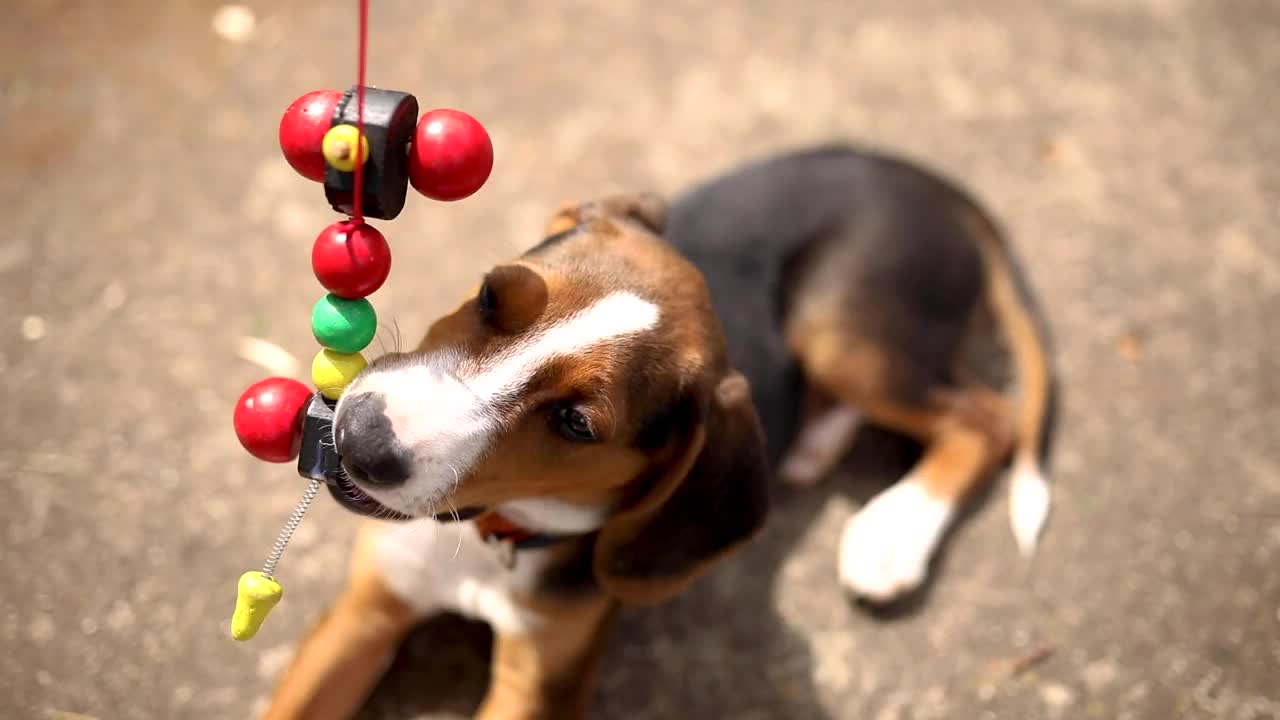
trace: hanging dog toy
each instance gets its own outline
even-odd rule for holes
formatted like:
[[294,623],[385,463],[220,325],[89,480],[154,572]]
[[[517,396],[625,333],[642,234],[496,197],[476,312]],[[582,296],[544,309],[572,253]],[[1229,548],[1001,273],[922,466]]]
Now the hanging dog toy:
[[344,389],[367,364],[362,352],[376,335],[377,317],[367,297],[381,287],[390,272],[391,254],[383,234],[365,222],[366,218],[394,219],[403,208],[408,184],[429,198],[442,201],[460,200],[476,192],[486,181],[493,166],[493,147],[484,127],[467,113],[449,109],[432,110],[419,117],[417,99],[406,93],[365,86],[368,0],[359,0],[358,82],[348,91],[320,90],[304,94],[287,108],[280,122],[279,141],[287,162],[302,176],[323,184],[327,200],[336,211],[350,216],[323,229],[312,248],[312,270],[328,293],[312,307],[312,333],[322,348],[311,363],[315,393],[296,380],[273,376],[246,388],[236,405],[232,422],[239,441],[252,455],[267,462],[286,463],[298,458],[298,473],[310,481],[260,570],[247,571],[240,578],[230,634],[237,640],[251,639],[284,592],[275,575],[277,565],[292,535],[323,484],[336,487],[341,470],[332,435],[333,412]]

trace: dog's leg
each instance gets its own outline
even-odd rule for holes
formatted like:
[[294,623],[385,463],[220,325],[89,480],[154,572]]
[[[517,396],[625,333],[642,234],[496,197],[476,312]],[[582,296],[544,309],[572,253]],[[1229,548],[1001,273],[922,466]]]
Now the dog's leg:
[[841,404],[836,404],[805,423],[793,444],[788,450],[779,467],[779,475],[785,482],[800,487],[807,487],[815,484],[832,470],[852,445],[862,421],[862,413],[857,409]]
[[309,720],[339,720],[353,716],[385,670],[401,641],[417,619],[417,615],[385,586],[373,562],[378,525],[366,522],[360,529],[352,559],[348,585],[333,607],[316,623],[299,646],[294,659],[275,690],[262,720],[304,719]]
[[1007,454],[1011,441],[1012,419],[1005,399],[992,390],[978,385],[959,390],[934,391],[931,404],[935,409],[926,413],[914,408],[877,406],[888,427],[910,433],[925,442],[925,451],[919,463],[898,483],[876,496],[847,523],[840,544],[839,573],[842,584],[855,595],[876,602],[888,602],[917,588],[926,576],[930,560],[957,510],[1001,458]]
[[476,716],[477,720],[570,720],[586,717],[591,694],[594,688],[599,658],[603,649],[604,633],[613,615],[614,602],[602,596],[569,604],[527,603],[536,610],[542,621],[537,627],[518,633],[495,633],[490,689]]
[[925,577],[932,556],[962,502],[1009,451],[1013,429],[1011,412],[1006,400],[994,390],[973,382],[960,388],[939,386],[922,379],[936,376],[915,366],[913,358],[831,323],[818,332],[796,333],[791,339],[811,381],[827,393],[864,412],[869,421],[913,437],[925,445],[925,453],[916,467],[900,481],[874,498],[847,523],[840,545],[839,574],[842,584],[855,595],[877,602],[888,602],[918,587]]

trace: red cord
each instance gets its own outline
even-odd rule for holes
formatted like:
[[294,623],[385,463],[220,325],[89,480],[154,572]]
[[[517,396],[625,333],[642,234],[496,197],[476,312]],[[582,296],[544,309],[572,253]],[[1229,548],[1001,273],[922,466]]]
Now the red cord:
[[353,221],[358,224],[364,221],[362,206],[364,183],[363,162],[359,158],[365,144],[364,123],[364,101],[366,77],[367,34],[368,26],[368,0],[358,0],[358,73],[357,96],[357,127],[359,142],[356,152],[357,160],[355,164],[354,180]]

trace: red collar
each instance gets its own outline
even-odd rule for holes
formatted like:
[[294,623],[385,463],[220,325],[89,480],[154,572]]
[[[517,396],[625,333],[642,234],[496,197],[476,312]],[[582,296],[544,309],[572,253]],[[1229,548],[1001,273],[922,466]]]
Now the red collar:
[[514,567],[516,550],[545,547],[578,537],[578,535],[557,535],[536,532],[518,525],[495,511],[489,511],[478,516],[473,521],[484,542],[497,550],[500,562],[509,569]]
[[516,524],[496,511],[490,511],[478,517],[473,521],[482,538],[487,542],[509,542],[513,545],[518,547],[531,540],[538,538],[550,538],[550,536],[535,532]]

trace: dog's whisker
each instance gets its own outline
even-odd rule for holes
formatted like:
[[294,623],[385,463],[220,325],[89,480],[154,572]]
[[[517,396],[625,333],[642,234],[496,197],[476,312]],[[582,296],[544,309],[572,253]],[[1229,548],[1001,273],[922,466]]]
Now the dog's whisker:
[[463,530],[459,512],[453,499],[457,491],[460,484],[460,474],[456,466],[450,464],[449,467],[454,476],[454,481],[453,486],[447,497],[454,523],[457,527],[457,542],[453,559],[456,559],[459,553],[463,539]]
[[390,354],[399,354],[402,349],[399,329],[394,320],[390,323],[380,323],[379,328],[379,339],[384,343],[384,347],[390,345]]
[[451,510],[451,514],[457,529],[457,539],[454,553],[451,560],[456,560],[460,552],[463,539],[463,530],[458,511],[452,499],[448,500]]

